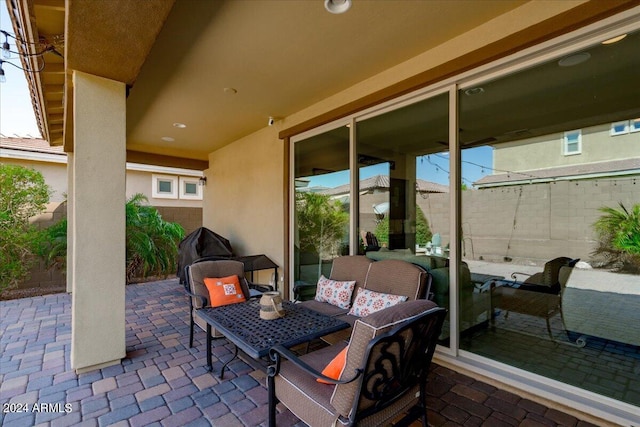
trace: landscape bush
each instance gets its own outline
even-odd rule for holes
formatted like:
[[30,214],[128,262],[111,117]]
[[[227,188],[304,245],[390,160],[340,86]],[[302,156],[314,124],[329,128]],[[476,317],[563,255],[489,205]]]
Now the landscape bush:
[[37,260],[36,254],[43,234],[39,228],[30,222],[33,217],[43,213],[50,198],[51,191],[40,172],[22,166],[0,163],[0,292],[13,288],[23,281],[28,278],[30,271]]

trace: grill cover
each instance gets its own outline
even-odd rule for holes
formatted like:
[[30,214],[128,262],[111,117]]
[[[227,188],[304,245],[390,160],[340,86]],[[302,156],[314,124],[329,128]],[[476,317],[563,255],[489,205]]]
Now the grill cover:
[[198,259],[207,257],[225,259],[233,258],[233,251],[229,240],[204,227],[200,227],[188,235],[179,243],[178,250],[178,268],[177,275],[180,279],[180,283],[185,283],[185,267],[191,264]]

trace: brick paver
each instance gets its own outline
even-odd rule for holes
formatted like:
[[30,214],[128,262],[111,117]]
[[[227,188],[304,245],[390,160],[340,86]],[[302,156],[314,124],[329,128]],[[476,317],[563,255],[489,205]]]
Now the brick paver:
[[[189,324],[187,300],[180,285],[173,279],[152,283],[126,286],[126,357],[121,364],[78,375],[70,368],[71,310],[71,296],[62,294],[0,302],[0,404],[11,403],[37,404],[50,403],[44,412],[0,413],[0,424],[4,427],[30,426],[40,423],[52,426],[202,426],[266,426],[267,410],[267,393],[264,374],[242,360],[232,362],[223,382],[205,369],[205,333],[197,331],[193,348],[188,347]],[[587,427],[591,425],[571,416],[519,397],[435,364],[428,387],[429,419],[433,426],[498,426],[502,425],[539,426],[569,425]],[[279,404],[278,426],[304,426],[295,416]],[[231,355],[231,347],[226,340],[215,340],[214,356],[226,361]]]

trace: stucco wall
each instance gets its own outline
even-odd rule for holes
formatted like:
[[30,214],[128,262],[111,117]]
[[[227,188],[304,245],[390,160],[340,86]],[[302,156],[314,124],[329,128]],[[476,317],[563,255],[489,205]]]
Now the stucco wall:
[[597,162],[626,159],[638,156],[640,143],[640,132],[630,133],[610,137],[610,123],[600,125],[582,129],[582,148],[580,154],[570,155],[563,155],[563,141],[564,133],[559,133],[526,139],[520,141],[500,144],[494,146],[494,167],[499,170],[519,171],[540,169],[561,166],[566,166]]
[[[209,155],[210,168],[206,171],[207,181],[205,188],[205,204],[203,208],[203,225],[230,240],[235,253],[242,255],[265,254],[282,268],[284,264],[284,213],[286,209],[283,192],[284,180],[283,169],[284,142],[278,139],[278,126],[265,128]],[[260,277],[262,283],[268,279]]]
[[[153,183],[152,178],[153,173],[141,171],[129,170],[128,169],[127,174],[126,193],[128,198],[137,193],[141,193],[146,195],[151,205],[158,207],[178,207],[201,208],[203,203],[202,200],[191,200],[178,198],[176,199],[172,199],[156,198],[152,197],[152,187]],[[167,175],[163,173],[158,173],[158,175]]]

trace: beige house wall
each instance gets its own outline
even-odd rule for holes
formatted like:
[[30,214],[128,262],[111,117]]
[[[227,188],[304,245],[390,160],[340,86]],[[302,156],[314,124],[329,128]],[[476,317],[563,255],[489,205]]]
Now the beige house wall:
[[494,147],[494,168],[498,170],[522,171],[606,161],[626,159],[640,156],[640,132],[611,136],[610,132],[611,122],[600,125],[582,129],[581,154],[564,155],[564,132],[502,144]]
[[[235,253],[241,255],[265,254],[282,268],[284,264],[284,254],[286,250],[284,243],[284,216],[286,205],[283,192],[284,180],[284,142],[278,138],[278,125],[263,129],[209,155],[209,168],[205,173],[208,182],[205,188],[203,212],[203,225],[230,240]],[[265,283],[266,278],[258,276],[258,282]],[[262,275],[271,274],[265,271]]]

